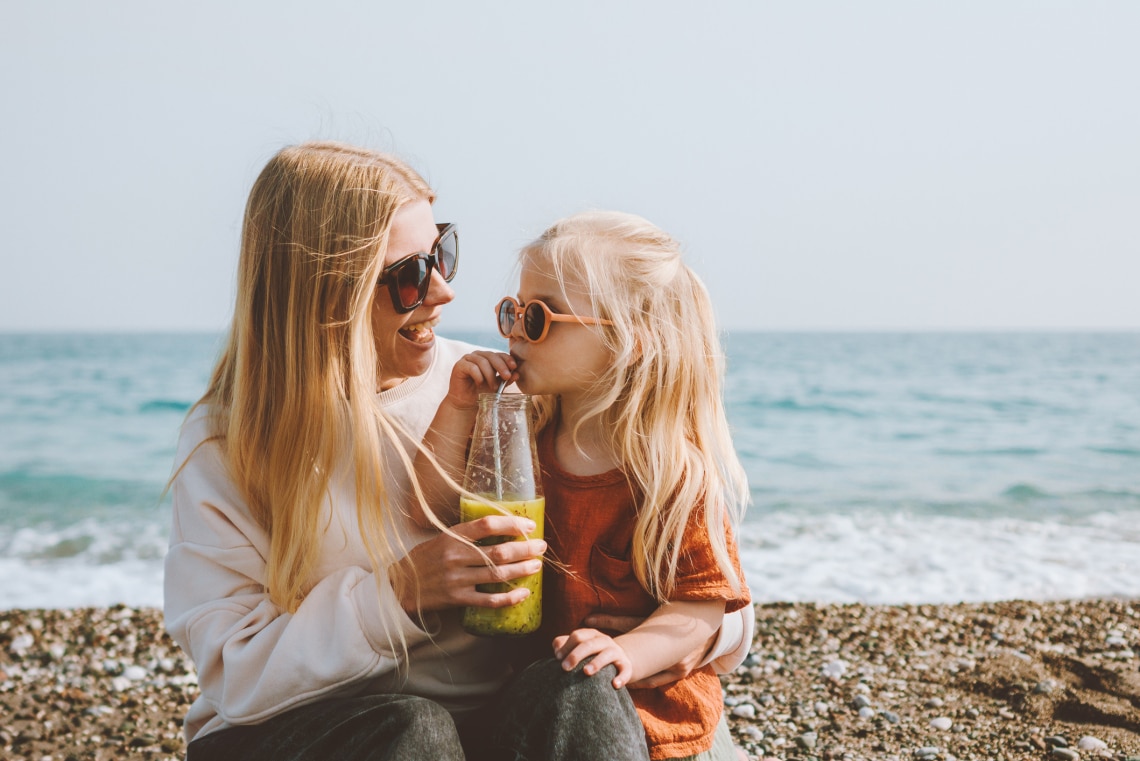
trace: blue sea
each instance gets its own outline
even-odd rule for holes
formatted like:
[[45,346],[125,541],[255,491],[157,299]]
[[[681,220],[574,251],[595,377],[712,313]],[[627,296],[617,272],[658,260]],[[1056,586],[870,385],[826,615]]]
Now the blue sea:
[[[1114,333],[729,333],[726,402],[735,442],[750,478],[753,502],[739,538],[746,575],[757,601],[904,603],[1140,596],[1140,332]],[[170,507],[161,494],[171,471],[179,424],[203,390],[222,341],[218,335],[0,335],[0,600],[0,609],[115,604],[160,606]],[[500,345],[497,335],[452,334],[481,344]]]

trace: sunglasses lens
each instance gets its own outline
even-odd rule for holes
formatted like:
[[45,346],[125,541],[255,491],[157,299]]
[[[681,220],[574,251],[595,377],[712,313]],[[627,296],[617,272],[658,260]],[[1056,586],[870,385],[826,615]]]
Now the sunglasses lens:
[[450,230],[437,242],[434,252],[436,259],[436,265],[441,275],[449,283],[455,276],[457,269],[457,257],[458,251],[457,236],[454,230]]
[[538,341],[543,334],[546,324],[546,317],[545,312],[541,306],[537,303],[532,302],[526,308],[524,314],[524,332],[528,340],[533,341]]
[[515,323],[515,304],[509,299],[503,299],[499,304],[497,314],[498,327],[499,331],[504,337],[508,337],[512,331]]
[[426,293],[426,288],[430,271],[426,258],[420,255],[407,259],[404,264],[391,274],[402,308],[411,309],[421,304]]

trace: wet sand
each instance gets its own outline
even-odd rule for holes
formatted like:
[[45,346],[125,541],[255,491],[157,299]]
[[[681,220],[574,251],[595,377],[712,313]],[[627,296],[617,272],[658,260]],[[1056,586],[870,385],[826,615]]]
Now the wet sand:
[[[1140,600],[1092,600],[1084,601],[905,606],[777,604],[757,605],[757,634],[749,659],[734,673],[722,678],[730,724],[739,745],[754,759],[1090,759],[1140,759]],[[0,611],[0,759],[177,759],[182,757],[181,719],[197,690],[192,664],[164,633],[159,610],[120,608]]]

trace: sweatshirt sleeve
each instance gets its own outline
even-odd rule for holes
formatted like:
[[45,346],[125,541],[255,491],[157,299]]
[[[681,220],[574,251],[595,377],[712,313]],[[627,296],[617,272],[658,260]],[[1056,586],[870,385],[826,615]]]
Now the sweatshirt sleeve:
[[184,433],[178,460],[182,465],[172,485],[173,519],[170,548],[165,563],[165,620],[170,636],[190,655],[197,668],[201,698],[187,718],[187,736],[215,717],[228,725],[255,723],[294,707],[349,688],[361,681],[389,672],[399,665],[400,639],[409,647],[429,637],[404,613],[386,579],[379,580],[369,568],[345,565],[327,574],[312,588],[295,613],[287,613],[272,602],[265,591],[268,536],[252,518],[226,471],[218,445],[205,440],[205,421],[199,420],[197,437]]

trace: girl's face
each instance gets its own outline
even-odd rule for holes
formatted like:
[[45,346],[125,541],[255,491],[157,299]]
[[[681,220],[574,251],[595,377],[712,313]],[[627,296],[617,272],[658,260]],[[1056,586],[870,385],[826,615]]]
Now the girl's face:
[[[379,390],[394,388],[407,378],[422,375],[430,368],[434,338],[434,328],[440,320],[442,307],[454,298],[454,292],[434,267],[428,292],[422,304],[411,312],[402,315],[395,311],[386,288],[378,287],[373,303],[372,326],[380,365]],[[394,215],[390,229],[388,246],[384,259],[385,267],[415,253],[430,252],[438,234],[430,203],[424,199],[403,205]]]
[[[604,344],[600,326],[566,322],[552,322],[544,341],[532,343],[523,338],[521,318],[516,323],[509,338],[510,353],[519,363],[519,388],[527,394],[548,394],[561,396],[564,404],[589,397],[595,383],[612,364],[614,353]],[[522,267],[518,300],[522,303],[537,299],[543,301],[555,314],[575,314],[583,316],[595,316],[589,299],[580,283],[568,278],[565,290],[557,279],[539,269],[533,261],[527,260]]]

